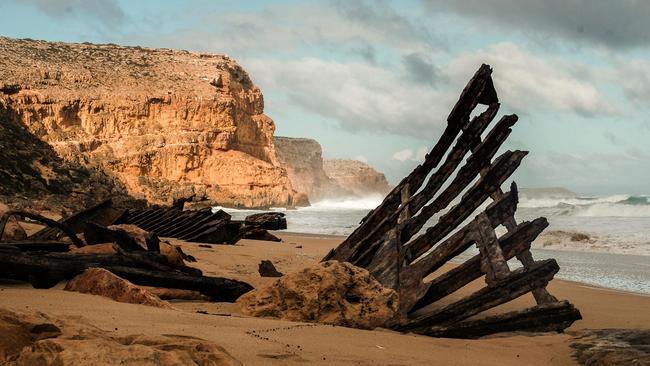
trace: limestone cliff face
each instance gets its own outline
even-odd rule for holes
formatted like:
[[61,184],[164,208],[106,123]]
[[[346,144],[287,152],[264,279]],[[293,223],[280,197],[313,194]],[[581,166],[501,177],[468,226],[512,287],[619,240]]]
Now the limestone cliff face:
[[224,205],[254,207],[277,205],[293,206],[294,192],[286,172],[278,160],[273,142],[274,122],[263,113],[264,102],[262,94],[239,65],[225,56],[164,49],[151,49],[110,45],[72,44],[0,38],[0,90],[7,106],[21,123],[34,135],[50,144],[58,154],[67,161],[103,169],[118,178],[133,196],[146,198],[151,202],[164,203],[178,197],[193,197]]
[[387,194],[391,188],[386,179],[383,173],[378,172],[367,164],[363,162],[355,160],[337,159],[324,159],[323,164],[324,171],[331,178],[343,189],[351,192],[357,196],[365,196],[371,193],[379,193],[383,195]]
[[322,149],[319,143],[313,139],[281,137],[276,136],[274,140],[279,159],[285,166],[293,185],[294,189],[308,196],[309,200],[313,202],[328,198],[356,196],[366,196],[373,193],[386,194],[390,189],[385,176],[366,164],[356,160],[322,159]]
[[118,181],[100,171],[69,163],[61,159],[51,146],[30,133],[18,120],[0,93],[0,202],[8,204],[15,208],[25,208],[41,212],[46,211],[58,215],[73,212],[93,204],[108,197],[125,198],[125,189]]
[[279,159],[286,168],[294,189],[298,192],[305,194],[311,202],[315,202],[328,196],[333,196],[342,193],[335,181],[328,177],[323,168],[322,147],[316,140],[305,138],[298,138],[282,137],[276,136],[274,140]]

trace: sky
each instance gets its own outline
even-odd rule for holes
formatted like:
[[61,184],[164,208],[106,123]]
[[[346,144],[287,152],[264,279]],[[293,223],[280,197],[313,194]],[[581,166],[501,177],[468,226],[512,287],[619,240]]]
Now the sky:
[[504,148],[530,151],[514,178],[522,187],[565,187],[583,195],[650,194],[650,0],[464,0],[376,1],[354,0],[312,1],[249,1],[5,0],[0,3],[0,36],[75,42],[111,43],[181,49],[226,54],[243,65],[265,96],[265,112],[276,122],[276,135],[314,138],[320,142],[326,157],[362,159],[386,174],[391,183],[396,183],[422,160],[444,129],[447,115],[469,78],[483,62],[492,66],[495,85],[502,104],[500,114],[516,113],[520,118]]

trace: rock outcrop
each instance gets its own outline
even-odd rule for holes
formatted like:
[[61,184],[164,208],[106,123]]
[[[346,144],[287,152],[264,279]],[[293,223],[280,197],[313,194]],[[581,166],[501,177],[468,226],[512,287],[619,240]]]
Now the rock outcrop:
[[383,173],[377,171],[366,163],[357,160],[337,159],[324,159],[323,164],[323,168],[326,174],[338,184],[341,189],[352,192],[355,196],[366,196],[372,193],[387,194],[391,189]]
[[261,317],[274,317],[293,321],[314,322],[366,329],[370,329],[381,326],[386,326],[395,318],[398,307],[398,295],[391,289],[385,288],[364,269],[356,267],[347,262],[327,261],[306,268],[301,271],[285,275],[269,286],[256,289],[244,295],[237,300],[244,314]]
[[[8,203],[14,208],[26,208],[38,211],[48,210],[59,213],[77,211],[81,207],[87,207],[109,196],[124,196],[126,191],[118,181],[98,170],[67,162],[60,158],[52,146],[38,138],[21,123],[16,111],[10,106],[14,103],[6,99],[6,95],[2,93],[0,87],[0,182],[0,201]],[[5,59],[4,55],[0,60],[1,65]],[[0,67],[0,74],[4,71]]]
[[[226,56],[165,49],[152,49],[112,45],[74,44],[0,38],[0,100],[12,122],[26,127],[30,134],[47,143],[68,163],[78,166],[99,169],[117,178],[131,195],[157,203],[171,203],[174,198],[190,197],[227,206],[261,207],[270,206],[293,206],[294,192],[285,170],[278,161],[273,142],[274,122],[263,113],[264,103],[262,94],[242,68]],[[41,184],[47,186],[48,173],[54,169],[47,165],[43,168],[34,163],[22,170],[41,170]],[[66,174],[73,182],[79,179],[79,174]]]
[[221,347],[213,342],[193,337],[172,335],[156,336],[133,335],[119,336],[86,323],[78,317],[74,318],[53,317],[39,312],[17,313],[0,308],[0,365],[83,366],[108,365],[128,365],[135,366],[154,365],[161,366],[184,365],[219,366],[242,366],[239,362]]
[[[10,217],[5,226],[4,231],[0,237],[0,240],[23,240],[27,238],[26,232],[15,217]],[[0,218],[10,209],[6,204],[0,203]]]
[[282,137],[276,136],[274,139],[278,157],[281,162],[285,167],[294,189],[309,199],[307,200],[302,199],[301,204],[307,204],[318,201],[328,196],[333,196],[341,194],[340,190],[335,181],[328,177],[323,168],[322,146],[315,140],[307,138],[300,138]]
[[650,365],[650,330],[646,329],[594,329],[581,331],[574,339],[571,346],[575,351],[575,357],[580,364],[592,366],[635,365]]
[[90,268],[72,279],[66,285],[64,290],[91,294],[106,297],[121,302],[139,304],[163,308],[171,308],[170,305],[156,296],[124,279],[119,277],[105,269],[101,268]]
[[280,137],[276,136],[274,140],[279,159],[286,168],[294,189],[298,192],[307,196],[310,202],[315,202],[329,198],[357,196],[367,196],[373,193],[386,194],[390,189],[385,176],[363,162],[353,160],[323,159],[321,146],[316,140],[305,138]]

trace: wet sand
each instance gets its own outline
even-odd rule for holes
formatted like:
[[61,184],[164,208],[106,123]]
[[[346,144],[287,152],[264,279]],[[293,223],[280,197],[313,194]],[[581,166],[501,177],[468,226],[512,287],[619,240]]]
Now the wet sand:
[[[575,323],[565,334],[528,335],[510,334],[475,340],[438,339],[378,329],[370,331],[241,316],[235,304],[197,302],[172,302],[176,310],[168,310],[138,305],[119,303],[102,297],[62,291],[62,284],[53,289],[39,290],[20,284],[0,284],[0,307],[19,312],[39,311],[56,317],[81,319],[118,336],[133,334],[159,335],[170,334],[192,336],[214,341],[246,365],[290,365],[306,363],[320,365],[575,365],[569,344],[573,333],[586,328],[650,328],[650,296],[598,288],[561,280],[554,280],[549,287],[550,292],[560,299],[568,299],[580,309],[584,319]],[[277,243],[243,240],[233,246],[214,245],[209,249],[193,244],[183,244],[183,250],[197,258],[198,262],[190,264],[203,270],[206,275],[224,276],[243,280],[257,286],[274,281],[257,275],[257,264],[263,259],[270,259],[281,272],[288,273],[318,261],[342,239],[335,237],[281,233],[277,233],[285,242]],[[492,311],[520,308],[533,304],[532,296],[527,295]],[[449,302],[480,287],[482,282],[477,280],[443,302]],[[196,313],[197,309],[208,314]]]

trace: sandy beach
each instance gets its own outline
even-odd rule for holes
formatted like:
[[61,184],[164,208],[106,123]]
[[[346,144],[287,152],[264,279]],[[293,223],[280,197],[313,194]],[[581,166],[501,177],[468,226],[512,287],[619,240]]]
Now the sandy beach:
[[[565,334],[507,334],[475,340],[441,339],[377,329],[372,331],[242,316],[236,304],[186,301],[173,301],[174,310],[115,302],[103,297],[63,291],[63,283],[50,290],[35,290],[28,285],[0,283],[0,307],[20,313],[37,311],[61,319],[72,319],[90,324],[117,336],[136,334],[156,336],[173,334],[200,338],[216,342],[245,365],[291,365],[295,364],[340,365],[576,365],[570,345],[573,336],[583,329],[616,328],[650,328],[650,296],[593,287],[555,279],[549,286],[550,292],[560,299],[568,299],[580,309],[584,319],[575,323]],[[283,239],[282,243],[242,240],[235,245],[212,245],[209,249],[195,244],[175,242],[182,245],[183,251],[196,257],[197,263],[191,263],[209,275],[223,276],[246,281],[257,287],[274,280],[258,276],[257,265],[263,259],[270,259],[281,272],[288,273],[319,261],[328,251],[339,243],[340,237],[286,233],[275,233]],[[528,295],[491,311],[512,309],[534,304],[532,296]],[[455,297],[469,292],[481,285],[477,280],[460,291]]]

